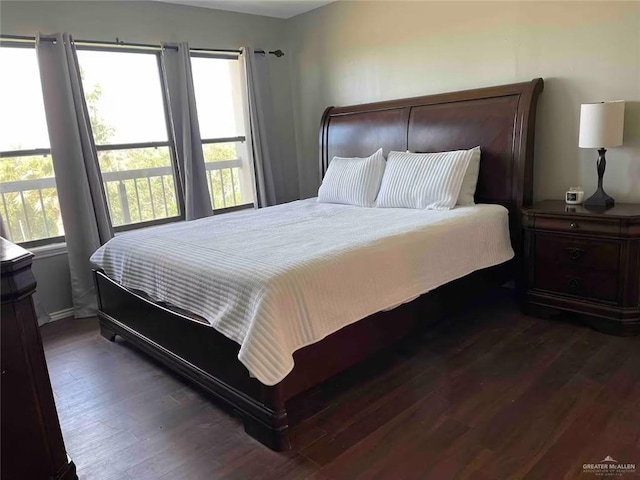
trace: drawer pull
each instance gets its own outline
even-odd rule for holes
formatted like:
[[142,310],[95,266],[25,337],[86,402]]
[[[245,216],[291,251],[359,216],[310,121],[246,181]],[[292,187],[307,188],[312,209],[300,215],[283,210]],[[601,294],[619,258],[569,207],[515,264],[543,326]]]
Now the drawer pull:
[[579,228],[579,225],[575,222],[571,222],[570,224],[570,228],[575,229]]
[[570,259],[575,261],[579,260],[583,256],[585,252],[583,249],[577,248],[567,248],[568,252],[569,250],[569,255]]
[[582,279],[575,277],[572,278],[571,277],[568,283],[568,287],[572,290],[575,290],[579,288],[581,285],[581,280]]

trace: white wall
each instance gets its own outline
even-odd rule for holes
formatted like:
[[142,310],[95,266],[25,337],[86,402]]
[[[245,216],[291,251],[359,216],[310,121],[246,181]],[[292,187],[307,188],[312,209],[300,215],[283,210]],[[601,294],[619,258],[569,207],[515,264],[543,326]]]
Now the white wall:
[[[4,1],[0,1],[0,32],[4,34],[34,35],[38,32],[69,32],[79,39],[114,41],[116,37],[128,42],[151,43],[188,41],[192,47],[227,48],[238,48],[246,45],[260,48],[285,50],[287,56],[278,59],[274,57],[270,63],[275,110],[277,135],[281,145],[282,163],[287,166],[285,182],[286,186],[285,200],[297,199],[299,195],[297,169],[292,112],[289,59],[284,36],[285,20],[230,12],[154,2],[52,1]],[[72,307],[69,280],[69,272],[65,253],[52,256],[36,257],[33,269],[38,281],[38,295],[47,312],[55,312]]]
[[294,94],[294,106],[301,191],[303,197],[316,195],[318,183],[318,130],[321,114],[327,105],[345,105],[531,80],[534,76],[545,78],[545,90],[539,101],[536,143],[534,196],[538,199],[562,198],[567,187],[581,185],[588,194],[595,189],[597,177],[595,169],[596,151],[578,149],[579,106],[584,102],[618,99],[627,100],[625,147],[609,150],[605,189],[618,201],[640,201],[640,2],[399,2],[347,2],[341,1],[293,18],[288,24]]

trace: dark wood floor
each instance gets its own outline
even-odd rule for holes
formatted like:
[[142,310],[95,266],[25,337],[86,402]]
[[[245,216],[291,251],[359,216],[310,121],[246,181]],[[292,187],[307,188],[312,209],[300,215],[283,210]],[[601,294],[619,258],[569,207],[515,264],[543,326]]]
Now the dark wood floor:
[[[244,434],[239,420],[120,339],[112,344],[98,336],[96,320],[65,320],[45,326],[42,331],[55,396],[67,448],[78,467],[80,479],[279,479],[340,479],[373,478],[390,479],[509,478],[528,479],[595,478],[595,474],[582,472],[583,463],[597,463],[608,455],[622,463],[635,463],[640,469],[640,338],[611,338],[575,324],[535,319],[520,314],[508,295],[500,292],[442,324],[404,343],[395,350],[338,377],[297,400],[292,452],[274,453]],[[638,478],[627,473],[621,478]]]

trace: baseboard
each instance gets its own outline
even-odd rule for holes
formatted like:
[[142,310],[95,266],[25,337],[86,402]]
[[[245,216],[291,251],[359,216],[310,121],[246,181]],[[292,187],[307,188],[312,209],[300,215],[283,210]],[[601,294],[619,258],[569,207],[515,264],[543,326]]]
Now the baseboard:
[[50,313],[50,322],[51,322],[74,316],[74,308],[72,307],[66,309]]

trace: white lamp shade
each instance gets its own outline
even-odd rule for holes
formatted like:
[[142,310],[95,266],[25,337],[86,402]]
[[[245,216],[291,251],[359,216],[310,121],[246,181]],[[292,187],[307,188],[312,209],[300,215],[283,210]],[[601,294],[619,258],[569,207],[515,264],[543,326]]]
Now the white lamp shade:
[[606,102],[586,104],[581,104],[579,143],[579,147],[584,148],[602,148],[619,146],[623,144],[624,111],[625,101],[613,101],[611,102]]

